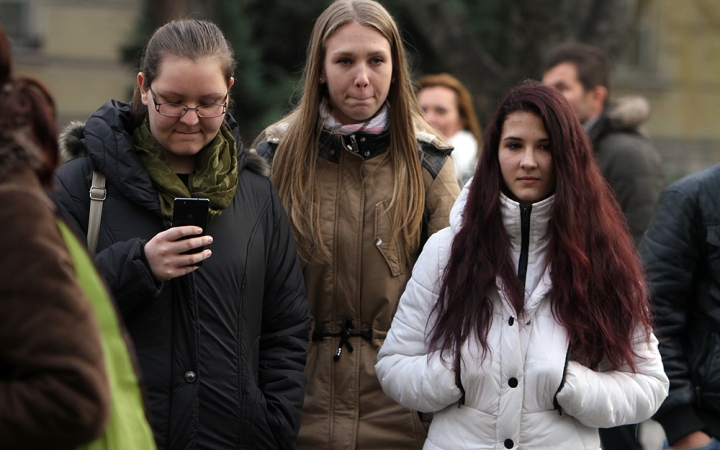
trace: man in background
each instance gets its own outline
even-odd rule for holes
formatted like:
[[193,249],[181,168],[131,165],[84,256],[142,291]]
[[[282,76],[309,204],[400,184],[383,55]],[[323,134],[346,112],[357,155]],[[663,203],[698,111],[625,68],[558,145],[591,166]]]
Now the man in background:
[[[613,190],[625,216],[630,231],[637,247],[640,243],[654,213],[657,201],[665,183],[661,159],[651,142],[642,132],[640,127],[647,120],[650,110],[647,100],[641,97],[624,97],[614,102],[608,102],[609,92],[610,66],[607,56],[599,48],[577,43],[571,43],[556,47],[545,57],[543,82],[556,88],[568,100],[591,140],[601,171]],[[643,450],[637,436],[637,425],[628,425],[609,429],[600,429],[602,448],[610,450]]]
[[610,66],[607,56],[598,48],[578,43],[560,45],[552,50],[545,59],[543,82],[558,89],[570,103],[592,142],[601,171],[611,186],[624,213],[637,247],[648,226],[654,212],[657,200],[664,186],[665,180],[660,156],[650,141],[642,132],[640,127],[647,120],[650,110],[648,102],[642,97],[624,97],[614,102],[608,102],[609,92]]

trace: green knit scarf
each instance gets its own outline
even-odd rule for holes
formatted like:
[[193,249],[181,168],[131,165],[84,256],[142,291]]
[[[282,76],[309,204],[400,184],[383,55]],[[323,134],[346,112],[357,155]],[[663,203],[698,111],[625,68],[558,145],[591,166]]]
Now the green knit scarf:
[[238,181],[238,167],[236,142],[227,125],[223,123],[218,133],[213,140],[196,155],[196,170],[189,176],[188,188],[175,173],[150,131],[148,118],[134,131],[133,138],[136,152],[151,178],[159,197],[162,215],[168,219],[172,218],[174,198],[206,198],[210,199],[209,220],[211,221],[220,216],[223,210],[229,206],[234,196]]

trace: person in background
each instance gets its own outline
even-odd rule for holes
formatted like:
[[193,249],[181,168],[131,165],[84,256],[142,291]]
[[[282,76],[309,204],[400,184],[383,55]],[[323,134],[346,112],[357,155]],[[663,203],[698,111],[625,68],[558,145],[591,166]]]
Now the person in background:
[[256,142],[258,152],[272,162],[273,179],[288,212],[300,252],[312,318],[306,372],[309,378],[298,442],[298,449],[398,449],[421,448],[427,434],[419,414],[394,402],[383,393],[374,371],[377,353],[385,337],[393,314],[424,239],[448,225],[449,210],[459,191],[448,146],[432,133],[416,102],[402,40],[394,20],[380,3],[370,0],[338,0],[329,5],[316,21],[310,41],[300,102],[291,114],[265,130]]
[[[227,111],[235,64],[230,47],[218,27],[209,21],[179,20],[162,25],[150,38],[143,56],[132,104],[109,100],[84,124],[75,125],[64,134],[63,144],[70,159],[57,170],[55,198],[64,217],[77,231],[87,235],[91,199],[88,194],[94,170],[106,175],[105,195],[95,260],[115,296],[137,350],[148,393],[153,430],[158,447],[166,449],[294,448],[306,382],[304,369],[309,318],[300,263],[286,214],[276,191],[263,169],[268,169],[262,158],[243,151],[237,123]],[[192,226],[171,226],[175,198],[209,198],[209,222],[205,230]],[[196,253],[185,252],[204,245],[210,247]]]
[[646,274],[653,301],[654,314],[664,367],[670,381],[670,394],[654,417],[663,427],[672,449],[720,449],[720,340],[717,335],[720,328],[720,165],[715,165],[677,181],[664,190],[660,197],[656,214],[640,247],[640,254],[645,263]]
[[485,131],[483,151],[474,177],[484,182],[466,184],[451,213],[451,226],[431,236],[418,260],[379,356],[376,371],[386,393],[406,407],[435,412],[425,449],[506,448],[596,450],[600,447],[598,428],[638,422],[652,416],[667,395],[668,385],[652,328],[652,318],[641,267],[618,205],[593,159],[591,145],[566,100],[554,89],[533,81],[514,88],[502,102]]
[[474,109],[471,95],[463,85],[454,77],[446,73],[424,76],[416,82],[418,102],[427,121],[446,136],[449,144],[454,147],[452,154],[457,178],[461,188],[473,176],[478,158],[478,143],[481,138],[481,133]]
[[[655,210],[657,200],[665,184],[661,158],[651,142],[642,132],[641,125],[648,119],[650,108],[646,100],[640,97],[622,97],[613,102],[609,102],[610,88],[610,65],[606,55],[599,48],[579,43],[570,43],[553,48],[545,57],[543,82],[555,88],[562,93],[572,106],[574,111],[590,138],[602,172],[612,188],[622,209],[636,245],[638,246]],[[621,444],[615,443],[608,448],[619,450]]]
[[52,174],[59,160],[54,101],[44,86],[36,80],[12,74],[9,41],[0,26],[0,206],[0,354],[0,447],[11,449],[122,449],[154,450],[155,446],[145,415],[142,397],[132,362],[132,347],[126,342],[112,302],[82,246],[58,216],[44,189],[50,186]]

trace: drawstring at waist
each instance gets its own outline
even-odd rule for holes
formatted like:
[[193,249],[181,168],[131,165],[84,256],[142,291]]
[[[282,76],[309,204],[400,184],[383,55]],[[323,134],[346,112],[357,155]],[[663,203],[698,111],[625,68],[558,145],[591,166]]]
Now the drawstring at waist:
[[372,340],[372,329],[363,330],[359,332],[350,332],[354,327],[353,323],[351,319],[345,319],[341,324],[340,332],[313,331],[312,336],[312,342],[323,340],[326,337],[340,337],[339,345],[333,357],[335,361],[339,360],[342,350],[343,345],[345,345],[349,352],[353,352],[353,347],[349,340],[350,336],[357,336],[368,341]]

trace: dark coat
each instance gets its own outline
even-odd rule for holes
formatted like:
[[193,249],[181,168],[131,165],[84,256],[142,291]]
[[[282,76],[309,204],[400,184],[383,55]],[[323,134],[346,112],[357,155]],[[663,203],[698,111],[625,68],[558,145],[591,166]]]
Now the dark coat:
[[129,105],[113,101],[104,104],[83,127],[76,127],[63,141],[72,158],[58,170],[55,198],[68,223],[84,234],[88,233],[89,191],[93,167],[105,174],[107,191],[95,260],[115,296],[136,348],[148,393],[151,419],[158,447],[167,449],[292,448],[298,431],[306,379],[303,373],[309,318],[300,263],[285,211],[270,180],[250,169],[263,165],[259,157],[243,152],[235,121],[228,115],[227,120],[238,143],[238,187],[231,204],[205,231],[213,237],[212,254],[196,272],[159,284],[142,256],[143,243],[170,227],[170,221],[161,216],[158,196],[149,175],[135,153],[132,138],[133,123]]
[[[625,216],[633,239],[638,246],[652,218],[658,197],[665,185],[664,174],[661,157],[648,138],[640,132],[639,127],[647,118],[649,111],[643,114],[642,105],[637,106],[631,103],[613,104],[604,110],[602,114],[588,132],[594,148],[601,171],[613,190]],[[633,97],[626,100],[626,102],[641,101]]]
[[670,380],[670,393],[655,417],[663,426],[670,444],[693,431],[702,429],[712,436],[720,439],[720,164],[680,180],[667,188],[660,197],[657,213],[640,248],[641,255],[645,262],[649,286],[652,293],[657,332],[665,370]]
[[[93,440],[103,433],[110,410],[110,395],[97,321],[91,306],[78,284],[73,262],[59,230],[54,207],[44,192],[35,173],[28,168],[8,174],[0,168],[0,293],[0,448],[17,449],[74,449]],[[0,150],[0,167],[8,161],[7,147]]]

